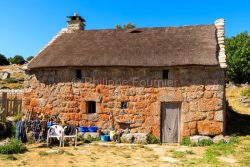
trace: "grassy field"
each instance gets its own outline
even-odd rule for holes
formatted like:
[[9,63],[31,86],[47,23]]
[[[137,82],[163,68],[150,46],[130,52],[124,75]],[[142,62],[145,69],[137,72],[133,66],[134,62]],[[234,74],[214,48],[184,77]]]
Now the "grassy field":
[[66,167],[71,166],[100,167],[98,166],[106,167],[121,166],[119,167],[137,166],[152,167],[178,166],[233,166],[248,166],[250,163],[250,136],[246,136],[244,137],[236,138],[235,142],[228,144],[216,144],[206,147],[192,147],[167,144],[169,145],[140,145],[105,143],[100,142],[82,145],[76,148],[72,147],[68,147],[60,148],[55,146],[52,148],[47,148],[40,144],[27,144],[28,152],[23,154],[5,155],[0,155],[0,166],[25,166],[48,167],[52,166],[57,167],[57,166]]

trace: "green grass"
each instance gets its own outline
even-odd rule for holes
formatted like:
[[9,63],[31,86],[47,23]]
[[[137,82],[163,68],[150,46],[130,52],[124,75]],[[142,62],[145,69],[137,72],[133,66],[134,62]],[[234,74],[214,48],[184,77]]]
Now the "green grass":
[[74,156],[74,154],[69,152],[64,153],[69,156]]
[[28,150],[27,149],[21,142],[22,141],[17,141],[16,139],[12,138],[10,142],[1,146],[0,147],[0,154],[14,154],[23,153]]
[[100,141],[100,138],[96,138],[89,137],[85,138],[81,138],[78,140],[80,140],[84,143],[92,143],[94,141]]
[[48,153],[44,151],[40,151],[38,154],[41,156],[45,156],[50,155]]
[[13,155],[9,155],[5,157],[5,161],[6,160],[14,161],[18,159]]
[[203,162],[214,165],[218,165],[219,163],[218,159],[216,158],[221,155],[219,151],[214,149],[215,148],[208,148],[206,151],[202,160],[203,160]]
[[151,134],[150,133],[147,137],[147,144],[157,144],[161,143],[160,139]]
[[184,158],[186,154],[185,152],[179,151],[173,149],[169,151],[172,153],[172,157],[175,158]]
[[189,137],[184,137],[181,142],[180,144],[186,146],[187,146],[191,145],[191,141]]
[[242,157],[244,158],[240,161],[238,162],[243,166],[249,166],[250,162],[250,156],[244,156],[246,157]]
[[190,155],[194,155],[195,153],[191,150],[186,150],[185,153]]
[[131,155],[129,154],[124,154],[123,157],[126,158],[131,158]]
[[209,146],[213,144],[213,141],[208,139],[203,139],[198,142],[198,146]]

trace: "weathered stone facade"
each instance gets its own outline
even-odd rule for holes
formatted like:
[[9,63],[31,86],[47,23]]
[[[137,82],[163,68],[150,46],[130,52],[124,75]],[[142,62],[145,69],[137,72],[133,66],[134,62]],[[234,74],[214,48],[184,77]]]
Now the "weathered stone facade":
[[[104,129],[110,129],[113,125],[116,129],[125,129],[129,128],[133,132],[151,133],[156,136],[160,137],[161,102],[179,102],[181,105],[181,125],[180,129],[181,133],[181,137],[199,134],[213,136],[222,133],[224,128],[225,95],[224,86],[224,70],[216,66],[206,67],[200,66],[192,67],[183,67],[169,68],[169,80],[162,80],[162,72],[163,68],[120,68],[116,67],[90,68],[82,68],[83,81],[75,80],[76,73],[76,69],[72,68],[52,68],[27,71],[28,75],[25,81],[24,104],[25,112],[33,111],[48,114],[59,114],[59,117],[69,124],[89,126],[87,125],[95,125]],[[92,114],[86,113],[86,101],[96,101],[96,113]],[[128,101],[128,109],[121,109],[121,101]]]

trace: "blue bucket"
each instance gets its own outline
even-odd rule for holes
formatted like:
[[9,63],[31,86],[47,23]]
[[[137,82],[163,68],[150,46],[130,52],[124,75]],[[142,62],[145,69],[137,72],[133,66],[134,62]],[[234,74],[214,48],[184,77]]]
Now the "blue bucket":
[[93,127],[88,127],[88,131],[91,132],[97,132],[97,127],[95,126],[91,126]]
[[88,127],[84,126],[81,126],[79,129],[80,132],[88,132]]
[[105,141],[106,142],[110,141],[110,136],[108,135],[101,135],[101,141]]

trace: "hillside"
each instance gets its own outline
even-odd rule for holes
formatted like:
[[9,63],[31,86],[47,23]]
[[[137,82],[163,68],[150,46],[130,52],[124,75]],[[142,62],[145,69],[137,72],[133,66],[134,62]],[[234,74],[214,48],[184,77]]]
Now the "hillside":
[[0,89],[22,89],[23,87],[23,83],[25,75],[23,68],[24,65],[9,65],[7,66],[0,66],[0,72],[1,76],[4,74],[9,73],[9,78],[4,79],[3,77],[0,78]]
[[[241,114],[246,114],[250,115],[250,106],[247,106],[242,103],[241,100],[243,96],[242,97],[242,92],[244,92],[248,90],[250,90],[250,86],[249,85],[246,85],[242,86],[230,86],[227,88],[226,89],[226,98],[229,104],[229,108],[230,107],[235,111]],[[250,98],[248,93],[248,99],[246,100],[250,101]],[[246,95],[245,97],[247,97]]]

